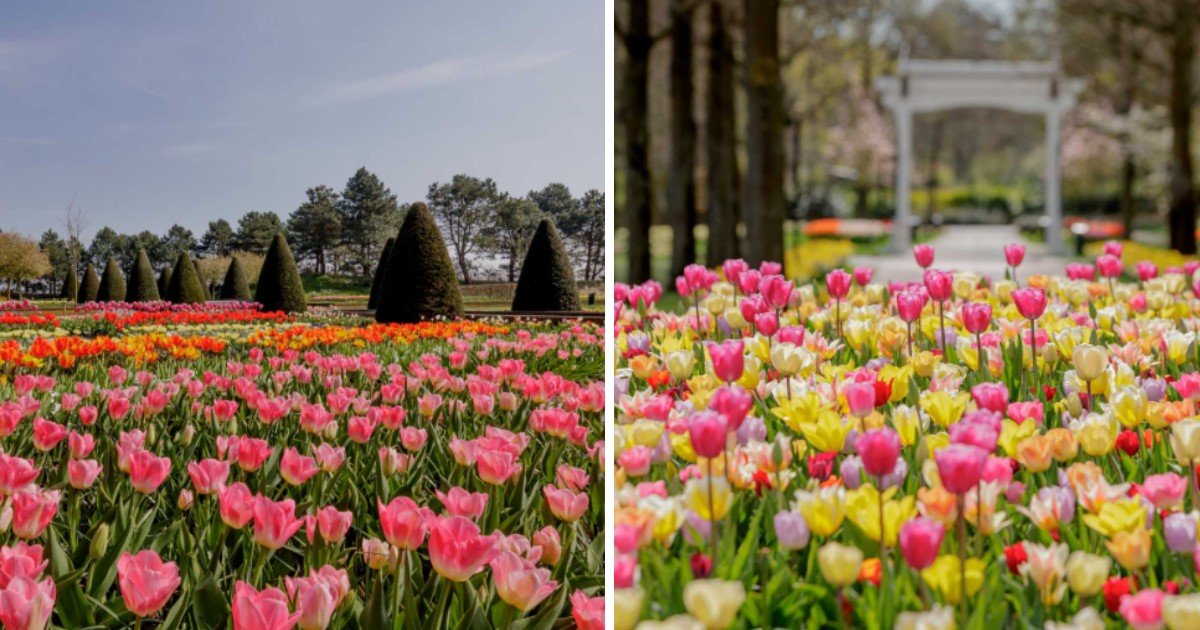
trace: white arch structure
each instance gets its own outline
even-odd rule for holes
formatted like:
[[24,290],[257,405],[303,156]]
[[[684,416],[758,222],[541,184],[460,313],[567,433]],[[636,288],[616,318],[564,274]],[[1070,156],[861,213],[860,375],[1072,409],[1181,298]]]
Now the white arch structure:
[[903,251],[910,247],[912,219],[910,201],[913,136],[913,118],[914,114],[970,107],[993,108],[1023,113],[1044,115],[1046,151],[1044,195],[1046,216],[1046,239],[1053,253],[1063,253],[1060,155],[1060,127],[1063,114],[1074,106],[1077,96],[1083,88],[1083,80],[1063,78],[1058,62],[1028,62],[937,60],[915,60],[901,59],[895,76],[881,77],[875,81],[883,102],[893,113],[897,139],[896,150],[895,201],[896,209],[891,243],[894,250]]

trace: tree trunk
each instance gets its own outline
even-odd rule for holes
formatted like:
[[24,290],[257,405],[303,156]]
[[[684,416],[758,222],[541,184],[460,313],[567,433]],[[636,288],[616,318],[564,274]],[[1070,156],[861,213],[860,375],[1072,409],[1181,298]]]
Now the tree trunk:
[[1195,196],[1193,182],[1194,169],[1190,147],[1192,119],[1192,75],[1195,46],[1196,8],[1191,0],[1175,0],[1175,17],[1170,45],[1170,72],[1169,115],[1172,131],[1170,182],[1170,204],[1168,221],[1171,248],[1184,254],[1193,254],[1197,252],[1195,232]]
[[1113,34],[1114,44],[1117,48],[1122,67],[1122,92],[1116,104],[1115,113],[1124,119],[1126,123],[1118,137],[1121,149],[1122,159],[1120,194],[1120,209],[1123,220],[1124,238],[1132,238],[1136,213],[1136,200],[1134,195],[1137,174],[1129,130],[1129,117],[1137,98],[1138,76],[1138,68],[1140,64],[1140,52],[1137,46],[1130,40],[1125,19],[1118,19],[1114,25]]
[[619,103],[624,136],[625,179],[624,212],[628,232],[627,251],[629,263],[626,280],[633,282],[643,282],[651,277],[649,233],[652,216],[649,158],[648,97],[649,59],[654,40],[650,30],[649,0],[629,0],[627,28],[623,41],[626,52]]
[[671,12],[670,111],[670,169],[668,181],[667,202],[672,232],[671,278],[682,275],[684,267],[696,261],[696,248],[695,229],[697,221],[695,169],[696,139],[697,132],[693,110],[693,57],[692,0],[672,0]]
[[707,263],[712,267],[726,260],[739,257],[741,249],[738,236],[739,208],[739,178],[736,149],[734,97],[734,61],[732,43],[728,34],[724,7],[721,0],[714,0],[709,6],[710,31],[705,128],[708,208],[706,214],[708,228]]
[[784,215],[783,182],[784,168],[782,134],[783,119],[778,34],[779,0],[744,0],[745,46],[744,64],[747,108],[746,139],[747,171],[744,206],[746,230],[746,258],[753,266],[765,260],[781,262],[783,258],[783,223]]
[[799,199],[803,193],[803,182],[802,178],[803,164],[803,142],[804,120],[802,116],[798,114],[790,117],[791,157],[790,171],[791,175],[791,194],[794,199]]

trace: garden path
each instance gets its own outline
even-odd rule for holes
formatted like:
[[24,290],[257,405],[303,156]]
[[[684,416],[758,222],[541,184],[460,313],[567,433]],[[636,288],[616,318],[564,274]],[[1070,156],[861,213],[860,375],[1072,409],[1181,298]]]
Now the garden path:
[[[1025,243],[1028,249],[1023,263],[1018,270],[1018,278],[1036,274],[1061,274],[1068,259],[1052,256],[1044,243],[1031,243],[1021,238],[1016,225],[951,225],[943,228],[938,236],[927,243],[935,249],[934,268],[945,271],[970,271],[996,279],[1003,278],[1006,266],[1002,248],[1009,243]],[[910,250],[899,254],[857,255],[850,258],[846,266],[869,266],[875,270],[875,280],[881,282],[922,281],[923,271],[916,263]]]

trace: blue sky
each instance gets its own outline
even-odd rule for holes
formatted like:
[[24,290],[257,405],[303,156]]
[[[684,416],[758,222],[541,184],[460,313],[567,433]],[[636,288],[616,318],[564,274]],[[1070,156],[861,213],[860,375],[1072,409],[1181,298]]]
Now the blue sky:
[[235,220],[248,210],[274,210],[284,217],[303,201],[306,187],[324,183],[340,190],[359,165],[378,174],[402,202],[423,198],[429,184],[461,173],[494,178],[502,189],[521,194],[552,181],[562,181],[578,194],[604,183],[604,3],[598,0],[321,2],[317,1],[150,3],[141,2],[19,3],[7,5],[0,26],[0,227],[36,236],[49,227],[62,232],[61,219],[71,198],[88,213],[91,233],[105,224],[125,233],[149,229],[159,234],[177,222],[201,235],[210,219]]

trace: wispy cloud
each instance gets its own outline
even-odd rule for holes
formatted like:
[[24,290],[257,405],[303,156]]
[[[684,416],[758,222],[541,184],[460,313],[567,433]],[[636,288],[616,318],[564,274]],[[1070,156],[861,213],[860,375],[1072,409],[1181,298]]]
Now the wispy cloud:
[[165,157],[193,157],[212,153],[216,151],[216,147],[209,143],[190,143],[172,146],[165,148],[158,153]]
[[569,48],[554,51],[528,53],[509,57],[484,56],[445,58],[421,66],[405,69],[397,72],[334,85],[328,87],[308,100],[310,106],[319,107],[360,101],[406,90],[533,70],[552,64],[568,55]]

